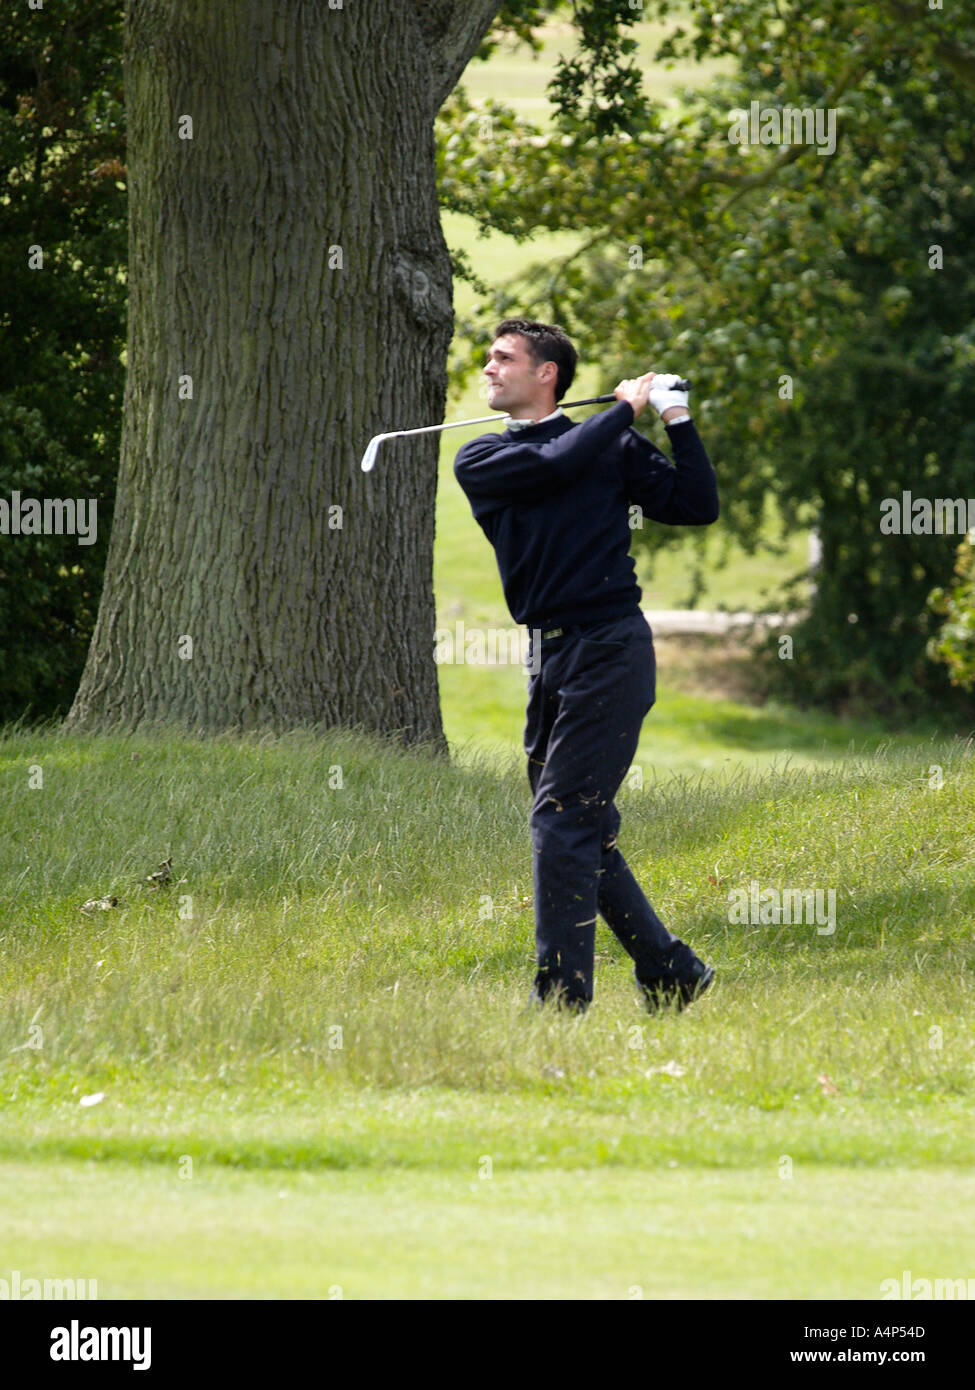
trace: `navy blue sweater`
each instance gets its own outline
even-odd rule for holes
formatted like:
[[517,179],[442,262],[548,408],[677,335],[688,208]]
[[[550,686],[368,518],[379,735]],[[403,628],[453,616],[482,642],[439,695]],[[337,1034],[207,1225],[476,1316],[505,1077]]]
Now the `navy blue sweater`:
[[633,427],[634,414],[629,402],[622,401],[576,425],[563,415],[549,422],[482,436],[460,447],[453,471],[470,502],[475,517],[494,548],[507,605],[516,623],[542,628],[597,621],[639,612],[642,594],[629,551],[632,533],[629,523],[629,506],[640,506],[644,518],[672,525],[708,525],[719,517],[716,475],[692,420],[667,428],[677,466]]

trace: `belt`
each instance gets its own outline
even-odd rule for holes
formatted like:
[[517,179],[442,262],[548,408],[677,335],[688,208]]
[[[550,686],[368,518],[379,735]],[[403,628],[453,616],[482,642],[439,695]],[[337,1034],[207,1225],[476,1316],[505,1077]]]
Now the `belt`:
[[[541,631],[540,636],[542,641],[563,636],[570,633],[583,632],[594,626],[601,626],[609,622],[621,621],[625,618],[632,616],[639,616],[639,609],[637,614],[612,615],[608,617],[594,617],[580,623],[568,624]],[[533,630],[529,623],[529,631]]]
[[586,623],[567,625],[540,632],[541,640],[557,638],[567,634],[585,631],[589,627],[601,625],[603,622],[612,620],[595,619]]

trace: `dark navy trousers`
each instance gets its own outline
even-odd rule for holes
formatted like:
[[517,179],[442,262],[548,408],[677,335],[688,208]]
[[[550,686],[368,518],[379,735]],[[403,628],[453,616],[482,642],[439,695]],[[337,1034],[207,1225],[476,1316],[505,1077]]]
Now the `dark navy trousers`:
[[532,848],[537,967],[535,995],[542,1000],[555,991],[572,1003],[592,1000],[596,918],[600,913],[634,962],[637,981],[651,981],[671,974],[676,952],[691,953],[662,923],[633,876],[616,844],[621,820],[614,799],[636,752],[642,721],[656,700],[656,674],[652,632],[642,614],[562,630],[564,635],[541,640],[539,632],[532,632],[525,744],[533,800],[530,817]]

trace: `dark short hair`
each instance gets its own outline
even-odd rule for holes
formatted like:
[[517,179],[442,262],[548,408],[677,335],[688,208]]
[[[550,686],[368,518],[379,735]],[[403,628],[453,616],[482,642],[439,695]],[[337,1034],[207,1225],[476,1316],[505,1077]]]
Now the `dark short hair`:
[[561,400],[573,381],[577,362],[577,351],[562,327],[520,318],[511,318],[502,322],[495,331],[495,338],[515,333],[526,339],[530,355],[536,364],[551,361],[557,363],[558,373],[555,388],[555,401]]

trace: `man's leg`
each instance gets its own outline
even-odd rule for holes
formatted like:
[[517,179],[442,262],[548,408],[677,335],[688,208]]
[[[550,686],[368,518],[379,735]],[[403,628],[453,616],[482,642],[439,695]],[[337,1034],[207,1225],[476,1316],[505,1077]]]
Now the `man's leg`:
[[602,855],[598,897],[599,911],[635,964],[634,974],[650,1006],[659,1003],[668,992],[681,1002],[680,988],[682,984],[690,989],[703,983],[707,969],[688,945],[667,930],[636,881],[617,846],[617,838],[620,826],[620,815],[614,801],[604,809],[601,843]]
[[601,838],[602,854],[597,903],[600,912],[620,942],[636,964],[646,974],[657,973],[677,940],[664,925],[635,879],[617,845],[621,815],[613,801],[604,810]]
[[[530,677],[524,744],[527,761],[527,774],[533,797],[537,797],[542,774],[547,762],[549,741],[559,708],[558,693],[546,687],[539,660],[539,669]],[[547,940],[543,941],[544,931],[539,928],[540,918],[538,908],[540,889],[534,831],[532,832],[533,854],[533,898],[536,922],[536,956],[539,961],[548,960],[549,954]],[[536,975],[532,996],[533,1001],[541,1003],[549,994],[549,986]]]

